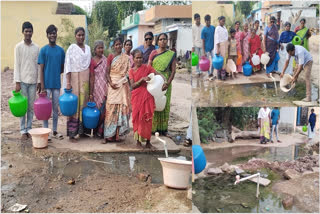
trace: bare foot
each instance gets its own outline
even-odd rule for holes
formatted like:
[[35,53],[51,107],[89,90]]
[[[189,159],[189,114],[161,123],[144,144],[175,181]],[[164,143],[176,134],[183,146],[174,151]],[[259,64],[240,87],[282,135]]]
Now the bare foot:
[[70,137],[69,140],[71,143],[78,143],[77,139],[73,138],[75,137]]
[[144,148],[141,143],[142,142],[137,141],[136,147],[139,149],[144,149]]
[[147,142],[145,147],[148,149],[149,149],[153,151],[157,148],[155,147],[149,142]]

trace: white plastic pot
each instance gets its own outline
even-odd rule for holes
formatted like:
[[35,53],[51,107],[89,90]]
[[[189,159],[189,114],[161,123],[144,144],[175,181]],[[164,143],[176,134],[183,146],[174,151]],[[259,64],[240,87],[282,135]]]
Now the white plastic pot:
[[153,98],[155,99],[155,107],[156,105],[155,111],[163,111],[165,108],[166,104],[166,100],[167,100],[165,95],[160,96],[162,97],[157,97]]
[[46,148],[48,145],[48,138],[49,134],[51,131],[51,129],[47,128],[36,128],[28,131],[29,133],[32,137],[32,143],[34,148]]
[[152,80],[148,81],[147,82],[147,89],[150,94],[154,97],[159,97],[165,94],[166,92],[167,91],[162,91],[162,87],[164,83],[164,80],[161,75],[156,75],[153,73],[152,73],[147,76]]
[[236,66],[235,62],[231,59],[228,59],[227,64],[227,69],[229,73],[231,72],[235,73],[233,72],[236,72]]
[[262,54],[261,57],[261,63],[265,65],[268,64],[270,59],[269,54],[270,53],[266,52]]
[[289,85],[293,78],[292,76],[288,74],[284,74],[284,75],[280,80],[280,89],[285,92],[288,92],[295,87],[295,84],[293,84],[289,87],[286,87]]
[[254,54],[252,58],[251,59],[251,60],[254,66],[255,65],[256,66],[260,64],[260,59],[258,55]]
[[164,185],[171,188],[180,189],[187,189],[189,184],[190,177],[192,169],[192,162],[190,161],[183,160],[172,158],[158,158],[158,159],[161,163],[163,171],[163,177]]

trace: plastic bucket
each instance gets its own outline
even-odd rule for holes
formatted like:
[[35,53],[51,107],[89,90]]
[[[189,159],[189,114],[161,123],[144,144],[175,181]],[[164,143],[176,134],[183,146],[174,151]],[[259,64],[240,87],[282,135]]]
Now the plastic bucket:
[[29,133],[32,137],[32,143],[34,148],[46,148],[48,145],[48,138],[49,134],[51,131],[51,129],[47,128],[36,128],[28,131]]

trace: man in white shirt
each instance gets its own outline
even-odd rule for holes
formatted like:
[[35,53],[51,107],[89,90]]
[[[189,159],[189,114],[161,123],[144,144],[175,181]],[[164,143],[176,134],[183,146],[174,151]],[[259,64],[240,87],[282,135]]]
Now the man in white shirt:
[[311,102],[311,73],[313,61],[313,59],[310,53],[302,46],[298,45],[288,44],[286,48],[288,55],[287,54],[287,59],[283,68],[280,78],[282,78],[286,69],[288,66],[291,57],[294,57],[297,65],[298,66],[294,72],[292,83],[296,82],[302,70],[304,70],[305,74],[306,93],[306,97],[301,101],[307,102]]
[[[194,52],[198,55],[199,59],[201,57],[202,49],[202,45],[201,32],[204,26],[200,23],[200,16],[197,12],[194,16],[195,23],[196,24],[192,26],[192,31],[193,45],[192,52]],[[199,76],[201,73],[200,69],[199,68],[199,63],[196,67],[196,71]]]
[[33,27],[30,22],[24,22],[22,26],[22,32],[24,36],[24,40],[18,43],[15,48],[14,55],[14,82],[16,83],[16,87],[15,91],[17,92],[21,90],[22,94],[27,97],[28,101],[27,120],[27,124],[25,124],[25,116],[20,118],[20,126],[21,140],[26,140],[31,137],[28,132],[32,127],[32,123],[34,111],[33,110],[33,106],[35,99],[37,89],[40,93],[41,88],[39,70],[39,66],[37,62],[39,51],[39,46],[32,42]]

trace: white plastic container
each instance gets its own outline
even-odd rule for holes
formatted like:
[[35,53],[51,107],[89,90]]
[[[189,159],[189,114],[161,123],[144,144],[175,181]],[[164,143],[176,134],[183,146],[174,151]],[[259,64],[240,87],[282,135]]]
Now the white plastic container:
[[49,134],[51,131],[51,129],[47,128],[36,128],[28,131],[29,133],[32,137],[32,143],[34,148],[46,148],[48,145],[48,138]]
[[165,94],[166,92],[167,91],[162,91],[162,87],[164,83],[164,80],[161,75],[156,75],[153,73],[152,73],[147,76],[152,80],[148,81],[147,82],[147,89],[150,94],[154,97],[157,98]]
[[164,185],[171,188],[180,189],[187,189],[189,184],[192,168],[192,162],[190,161],[183,160],[172,158],[158,158],[158,159],[161,163],[163,171],[163,177]]
[[251,60],[254,66],[255,65],[256,66],[260,64],[260,59],[258,55],[254,54],[252,58],[251,59]]
[[280,80],[280,89],[284,92],[288,92],[295,87],[295,84],[293,84],[289,87],[286,87],[289,85],[293,78],[292,76],[288,74],[284,74],[284,75]]
[[227,64],[227,69],[229,73],[231,72],[235,73],[233,72],[236,72],[236,66],[235,62],[231,59],[228,59]]
[[270,59],[269,54],[270,53],[266,52],[262,54],[261,57],[261,63],[265,65],[268,64]]
[[154,97],[155,101],[155,107],[156,105],[155,111],[163,111],[165,108],[167,99],[165,95],[160,96],[162,97]]

